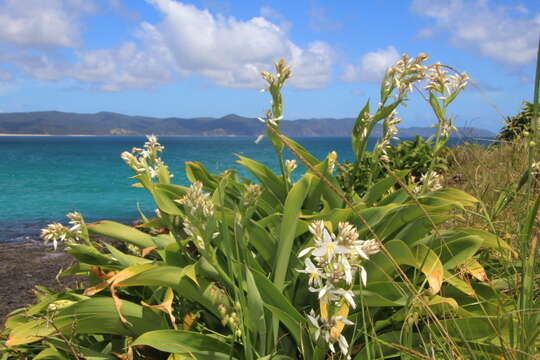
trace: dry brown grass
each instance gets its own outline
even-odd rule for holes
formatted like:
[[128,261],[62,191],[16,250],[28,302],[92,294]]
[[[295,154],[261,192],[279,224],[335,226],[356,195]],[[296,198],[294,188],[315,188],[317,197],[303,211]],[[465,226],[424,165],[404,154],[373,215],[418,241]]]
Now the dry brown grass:
[[[519,142],[498,144],[488,147],[476,144],[465,144],[456,147],[449,152],[449,171],[445,181],[447,186],[460,189],[474,196],[482,202],[476,209],[477,214],[469,213],[463,215],[467,226],[487,227],[486,218],[476,214],[489,215],[493,221],[493,225],[499,234],[508,236],[516,233],[518,225],[522,218],[525,199],[525,188],[518,190],[509,205],[498,215],[494,217],[494,211],[500,198],[505,194],[509,194],[516,190],[516,186],[527,169],[528,146],[524,140]],[[540,192],[536,191],[535,198]]]

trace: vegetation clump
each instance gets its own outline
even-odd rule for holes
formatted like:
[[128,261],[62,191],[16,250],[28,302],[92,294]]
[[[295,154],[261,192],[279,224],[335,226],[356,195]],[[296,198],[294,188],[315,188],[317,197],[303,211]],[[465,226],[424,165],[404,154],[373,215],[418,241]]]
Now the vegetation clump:
[[[427,54],[411,58],[405,55],[387,72],[381,85],[380,100],[373,113],[368,102],[357,117],[351,138],[355,159],[344,166],[333,151],[321,160],[279,131],[284,108],[280,90],[292,73],[283,61],[276,62],[276,74],[263,73],[273,106],[261,120],[279,161],[279,175],[263,164],[239,155],[238,161],[257,181],[239,177],[233,169],[214,175],[196,161],[184,164],[190,187],[174,184],[167,165],[159,158],[163,148],[153,136],[143,146],[121,155],[134,174],[135,185],[149,191],[157,207],[152,218],[141,214],[142,224],[136,228],[105,220],[87,224],[79,214],[70,214],[70,228],[56,223],[44,231],[45,240],[65,242],[76,263],[60,275],[81,275],[88,285],[63,292],[40,291],[35,305],[11,313],[0,347],[4,359],[28,358],[57,359],[359,359],[531,359],[538,350],[538,304],[534,292],[534,230],[539,201],[532,202],[532,196],[521,198],[529,209],[518,238],[531,246],[515,248],[494,224],[499,213],[490,212],[481,200],[461,190],[446,186],[440,174],[445,165],[446,144],[454,128],[446,110],[467,84],[467,74],[451,73],[441,63],[427,65]],[[397,109],[406,102],[413,86],[421,86],[435,117],[436,136],[427,141],[418,139],[393,146],[399,120]],[[366,141],[378,123],[383,124],[383,134],[371,152]],[[101,236],[127,244],[123,251],[101,240]],[[485,219],[483,223],[463,224],[463,220],[472,215]],[[504,211],[513,200],[512,192],[497,205]],[[535,183],[530,170],[526,169],[522,186]],[[282,159],[285,148],[294,154],[296,161]],[[298,161],[307,169],[293,180]]]
[[514,141],[520,138],[530,136],[531,130],[531,125],[533,120],[534,106],[532,103],[525,101],[522,106],[520,111],[517,115],[505,118],[505,125],[499,134],[497,134],[497,139],[503,141]]

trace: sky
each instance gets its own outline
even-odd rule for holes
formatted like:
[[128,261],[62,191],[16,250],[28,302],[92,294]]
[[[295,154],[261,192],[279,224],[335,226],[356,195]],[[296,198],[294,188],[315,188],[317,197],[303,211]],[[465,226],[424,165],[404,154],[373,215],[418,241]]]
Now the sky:
[[[534,75],[540,30],[540,0],[404,0],[336,1],[308,0],[285,1],[237,0],[0,0],[0,112],[19,112],[53,110],[83,113],[106,111],[135,115],[162,117],[219,117],[232,113],[250,117],[261,116],[269,106],[269,94],[258,91],[265,85],[258,74],[263,70],[270,70],[274,61],[283,57],[291,65],[293,74],[284,91],[284,115],[286,119],[355,117],[366,101],[377,104],[379,83],[386,69],[406,53],[414,57],[422,51],[430,55],[429,62],[441,62],[468,73],[471,79],[470,85],[448,110],[459,126],[474,126],[494,130],[502,127],[504,117],[516,114],[523,100],[532,100]],[[427,126],[433,123],[434,116],[419,94],[412,94],[409,106],[398,110],[405,126]]]

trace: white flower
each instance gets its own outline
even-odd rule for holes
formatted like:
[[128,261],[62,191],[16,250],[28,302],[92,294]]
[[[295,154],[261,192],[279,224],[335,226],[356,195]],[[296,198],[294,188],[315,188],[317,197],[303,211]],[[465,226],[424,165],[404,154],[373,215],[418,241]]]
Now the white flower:
[[338,344],[343,355],[345,355],[348,359],[352,358],[348,355],[348,350],[349,346],[347,341],[345,337],[341,334],[340,335],[337,340]]
[[347,285],[350,285],[352,283],[353,277],[352,269],[350,264],[345,256],[342,256],[341,259],[341,263],[345,277],[345,282],[346,280]]
[[299,272],[308,274],[309,276],[308,285],[313,286],[322,287],[322,279],[325,275],[314,265],[310,258],[306,258],[305,262],[306,268],[303,270],[296,270]]
[[357,254],[361,257],[366,260],[369,260],[369,256],[377,253],[380,251],[380,247],[379,243],[375,240],[371,239],[373,240],[361,240],[355,241],[353,247]]
[[321,329],[319,323],[319,315],[316,315],[313,309],[312,309],[309,315],[307,315],[307,318],[316,329],[314,336],[316,341],[317,341],[320,335]]
[[312,253],[312,256],[321,257],[327,256],[328,261],[332,261],[334,255],[339,254],[344,254],[348,252],[348,250],[346,247],[339,245],[339,243],[334,241],[326,229],[324,229],[323,238],[315,241],[315,248]]
[[337,289],[329,290],[329,293],[335,298],[336,296],[344,298],[349,304],[353,309],[356,308],[356,304],[354,300],[354,294],[351,290],[347,290],[341,288]]
[[286,160],[285,162],[285,166],[289,174],[295,171],[297,167],[297,165],[296,160],[292,159],[294,160]]
[[359,267],[360,273],[360,277],[361,281],[364,286],[367,286],[367,272],[364,267],[360,265]]

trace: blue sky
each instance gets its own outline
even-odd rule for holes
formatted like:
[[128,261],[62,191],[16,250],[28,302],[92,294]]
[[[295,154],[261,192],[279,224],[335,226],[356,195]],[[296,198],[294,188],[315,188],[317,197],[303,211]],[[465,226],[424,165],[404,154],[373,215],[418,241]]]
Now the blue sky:
[[[458,125],[469,125],[496,130],[502,125],[502,117],[516,113],[522,101],[532,99],[535,60],[540,29],[540,1],[484,0],[419,0],[325,1],[317,0],[277,1],[204,0],[198,1],[156,0],[0,0],[0,112],[51,110],[78,112],[110,111],[136,115],[167,117],[221,116],[232,113],[248,116],[260,116],[268,106],[268,95],[258,91],[263,85],[258,72],[270,69],[273,61],[283,56],[292,65],[293,77],[285,90],[285,117],[289,119],[319,117],[355,117],[365,100],[377,101],[378,82],[385,70],[404,53],[414,56],[421,52],[429,53],[431,62],[439,61],[469,74],[472,83],[450,110]],[[412,95],[410,107],[399,110],[405,126],[427,126],[434,120],[427,106],[418,95]]]

